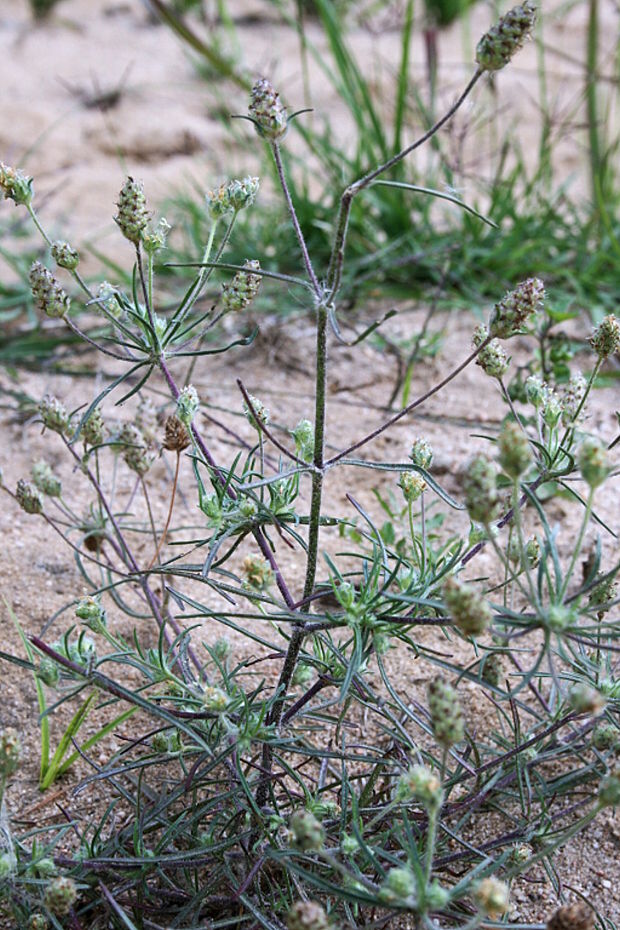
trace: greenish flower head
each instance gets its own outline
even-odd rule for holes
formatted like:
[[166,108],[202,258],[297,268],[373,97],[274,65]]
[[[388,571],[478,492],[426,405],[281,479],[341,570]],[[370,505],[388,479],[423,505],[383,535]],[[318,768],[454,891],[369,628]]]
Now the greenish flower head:
[[243,410],[247,420],[260,433],[262,425],[268,425],[270,418],[270,411],[258,398],[252,395],[248,395],[254,411],[254,414],[249,406],[244,402],[243,406]]
[[460,702],[457,692],[445,679],[438,677],[429,684],[428,691],[428,701],[433,734],[437,742],[444,748],[449,748],[460,742],[464,737],[464,724]]
[[442,591],[446,611],[464,636],[477,636],[482,634],[490,625],[492,621],[492,612],[486,600],[470,585],[465,584],[452,577],[445,582]]
[[202,702],[205,710],[215,713],[223,713],[227,708],[230,702],[228,695],[223,690],[216,686],[206,686],[203,691]]
[[587,437],[581,444],[578,450],[577,457],[578,466],[583,478],[590,487],[594,489],[601,485],[606,479],[611,469],[606,448],[597,438]]
[[311,812],[305,810],[294,813],[290,818],[289,825],[293,846],[301,851],[306,852],[320,851],[323,848],[325,839],[325,833],[321,824]]
[[169,231],[172,227],[163,216],[156,225],[148,224],[142,235],[142,244],[147,254],[153,255],[158,251],[165,248]]
[[516,423],[509,421],[504,424],[498,440],[498,457],[500,466],[509,477],[517,480],[528,468],[532,461],[532,454],[528,438]]
[[186,428],[189,429],[196,414],[199,408],[200,402],[196,389],[191,385],[187,385],[180,393],[177,399],[176,415]]
[[598,802],[601,807],[617,807],[620,803],[620,768],[616,767],[602,780],[599,786],[598,797]]
[[541,407],[545,401],[547,390],[547,384],[537,375],[530,375],[525,382],[525,390],[528,401],[537,409]]
[[42,265],[40,261],[35,261],[31,266],[29,274],[29,281],[33,297],[39,311],[52,318],[63,318],[67,313],[70,307],[70,299],[59,283],[49,270]]
[[249,114],[260,136],[271,142],[275,142],[284,137],[288,128],[287,117],[287,112],[272,84],[268,79],[262,78],[256,81],[252,88],[249,109]]
[[216,220],[236,213],[243,209],[252,205],[259,188],[259,178],[249,176],[239,180],[233,180],[222,184],[219,188],[210,190],[206,193],[207,209],[212,220]]
[[536,18],[537,6],[530,0],[526,0],[523,4],[516,6],[499,19],[498,23],[482,36],[478,43],[476,50],[476,60],[480,68],[485,71],[493,72],[504,68],[521,48],[530,34]]
[[[481,348],[476,358],[476,364],[490,377],[500,379],[504,376],[508,369],[510,364],[510,358],[505,351],[498,339],[492,339],[487,345]],[[489,336],[488,328],[481,323],[474,332],[472,340],[473,345],[476,349],[481,346]]]
[[433,450],[431,445],[424,437],[417,437],[413,442],[409,453],[409,457],[413,464],[426,470],[430,468],[433,457]]
[[301,419],[292,432],[293,437],[295,441],[295,450],[298,457],[302,458],[306,461],[310,461],[313,457],[315,436],[314,435],[314,428],[311,422],[307,419]]
[[260,263],[256,260],[247,260],[244,264],[244,271],[236,273],[231,282],[222,285],[222,308],[224,312],[239,312],[247,309],[258,293],[261,282],[261,276],[255,273],[260,270]]
[[408,472],[401,472],[398,484],[402,491],[405,501],[409,504],[413,503],[419,499],[427,487],[426,481],[416,472]]
[[142,477],[147,473],[153,463],[154,457],[149,450],[143,435],[136,425],[129,423],[125,423],[122,428],[119,439],[122,449],[122,456],[127,466],[139,476]]
[[42,459],[32,464],[31,475],[33,483],[44,495],[52,497],[60,497],[62,489],[61,481],[54,473],[50,465]]
[[415,801],[419,803],[430,812],[434,812],[440,808],[443,798],[443,791],[440,779],[432,770],[425,766],[417,764],[413,766],[399,779],[396,790],[396,800],[401,801]]
[[125,182],[120,192],[117,204],[118,210],[115,220],[125,238],[135,245],[139,244],[148,224],[149,216],[143,186],[140,182],[135,181],[132,177],[128,177]]
[[19,169],[15,169],[0,162],[0,189],[5,199],[13,200],[16,205],[29,205],[33,198],[33,179],[23,174]]
[[75,611],[76,616],[83,621],[85,625],[95,633],[103,633],[107,628],[107,623],[105,610],[102,606],[99,598],[88,596],[83,596],[77,604]]
[[59,267],[70,271],[75,271],[79,264],[79,254],[67,241],[55,241],[51,247],[51,256]]
[[620,324],[614,314],[610,314],[595,328],[589,340],[592,348],[599,358],[603,360],[618,352],[620,348]]
[[248,555],[244,560],[242,566],[242,570],[247,586],[257,591],[263,591],[267,590],[274,580],[274,574],[268,562],[258,556]]
[[543,282],[537,278],[531,278],[522,282],[513,290],[509,292],[496,304],[490,320],[489,331],[492,337],[510,338],[520,331],[533,314],[541,307],[545,294]]
[[15,494],[16,499],[20,507],[28,514],[33,515],[42,513],[43,509],[43,500],[40,491],[34,484],[23,479],[19,479],[17,483]]
[[485,455],[479,454],[472,458],[466,463],[463,484],[465,499],[465,503],[471,519],[476,522],[485,523],[491,522],[497,515],[499,511],[499,496],[497,486],[497,468]]
[[397,867],[389,870],[383,883],[379,891],[379,896],[384,903],[393,904],[401,903],[415,899],[416,893],[416,883],[414,874],[408,867]]
[[104,440],[104,422],[103,417],[99,408],[95,408],[89,416],[82,426],[81,435],[84,442],[88,445],[92,447],[101,445]]

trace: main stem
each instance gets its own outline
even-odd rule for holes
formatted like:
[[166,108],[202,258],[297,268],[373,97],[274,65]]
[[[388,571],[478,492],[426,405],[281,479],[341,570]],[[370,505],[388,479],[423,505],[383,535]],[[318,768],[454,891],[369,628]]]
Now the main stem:
[[[327,345],[327,307],[320,302],[317,309],[316,357],[315,433],[313,463],[316,469],[312,475],[312,485],[306,570],[303,595],[303,601],[310,597],[314,590],[317,568],[324,471],[326,404]],[[293,676],[306,632],[305,627],[299,623],[293,629],[277,688],[276,697],[268,718],[268,723],[277,726],[281,723],[287,693]],[[257,790],[256,800],[259,807],[264,806],[268,797],[273,757],[273,751],[270,743],[264,743],[262,759],[263,778]]]

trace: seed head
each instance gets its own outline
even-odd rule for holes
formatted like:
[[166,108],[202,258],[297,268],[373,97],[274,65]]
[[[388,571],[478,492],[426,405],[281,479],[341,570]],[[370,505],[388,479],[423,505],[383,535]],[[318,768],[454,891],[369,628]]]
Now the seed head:
[[509,476],[516,479],[528,468],[532,460],[532,455],[528,439],[516,423],[509,421],[504,424],[498,440],[499,462],[504,472]]
[[479,454],[469,460],[465,467],[463,486],[466,506],[471,519],[476,522],[487,523],[494,519],[498,512],[500,503],[497,486],[497,474],[496,465],[483,455]]
[[14,727],[8,727],[0,732],[0,775],[4,778],[11,776],[18,768],[21,751],[21,744],[18,732]]
[[409,453],[409,457],[413,464],[426,470],[430,468],[433,457],[433,450],[431,445],[424,437],[417,437],[413,442]]
[[29,276],[30,287],[38,309],[51,318],[63,318],[70,308],[70,299],[64,290],[49,270],[42,265],[38,260],[31,265]]
[[149,451],[143,435],[139,429],[133,424],[123,424],[119,439],[122,446],[122,457],[129,468],[141,477],[147,473],[153,462],[153,456]]
[[43,510],[43,500],[40,492],[35,485],[20,478],[17,483],[15,494],[18,503],[23,510],[29,514],[40,514]]
[[262,78],[256,81],[252,88],[249,109],[249,113],[254,122],[256,129],[260,136],[271,142],[276,141],[284,136],[287,130],[287,112],[272,84],[268,79]]
[[509,907],[509,886],[493,877],[487,877],[478,883],[474,892],[474,899],[479,908],[487,916],[495,920],[499,920]]
[[427,487],[426,481],[416,472],[402,472],[400,476],[398,484],[401,489],[406,502],[410,504],[418,500]]
[[171,414],[166,419],[164,426],[164,436],[163,447],[170,451],[180,452],[187,448],[191,443],[189,434],[185,426],[176,414]]
[[443,800],[443,792],[440,779],[432,770],[422,765],[414,765],[399,779],[396,791],[396,799],[400,801],[417,801],[430,811],[438,810]]
[[595,489],[605,481],[610,471],[610,467],[605,446],[598,439],[587,437],[580,445],[577,455],[577,461],[582,477],[591,488]]
[[610,314],[595,328],[589,340],[592,348],[600,359],[605,359],[619,351],[620,347],[620,324],[614,314]]
[[[502,378],[508,369],[510,364],[510,358],[505,351],[500,343],[497,339],[492,339],[485,347],[481,349],[476,358],[476,364],[480,366],[487,375],[498,379]],[[489,335],[487,327],[480,323],[474,332],[472,340],[474,347],[479,347]]]
[[296,848],[304,852],[312,852],[321,850],[324,844],[325,836],[324,830],[321,824],[311,812],[305,810],[294,813],[291,817],[289,823],[289,827],[292,837],[292,845]]
[[435,739],[442,747],[449,748],[462,740],[464,736],[464,725],[459,697],[455,689],[442,678],[438,677],[428,685],[428,701],[432,727]]
[[415,877],[411,869],[404,867],[397,867],[389,870],[379,892],[379,897],[386,903],[396,903],[414,897],[416,892],[416,884]]
[[47,496],[54,497],[58,497],[61,495],[62,487],[60,479],[56,476],[48,463],[43,460],[40,460],[33,464],[31,471],[32,480],[37,489]]
[[79,261],[79,253],[70,244],[65,241],[55,241],[51,247],[51,253],[52,257],[58,266],[70,271],[74,271],[78,267]]
[[81,434],[84,442],[88,445],[92,447],[101,445],[104,440],[104,423],[100,408],[95,408],[89,416],[82,426]]
[[584,411],[582,404],[587,388],[587,381],[579,372],[571,377],[561,396],[562,415],[561,416],[563,426],[567,428],[575,425],[583,419]]
[[328,930],[329,926],[329,921],[326,913],[322,905],[317,902],[307,900],[297,902],[290,908],[286,917],[286,925],[289,930]]
[[0,163],[0,189],[5,199],[13,200],[16,205],[27,205],[31,203],[33,196],[33,179],[26,176],[19,170]]
[[117,204],[118,210],[115,220],[125,238],[136,245],[140,243],[143,234],[147,226],[149,217],[143,185],[128,176],[120,192]]
[[519,332],[527,321],[540,307],[545,295],[543,282],[537,278],[530,278],[522,282],[513,290],[509,292],[496,304],[490,320],[489,331],[492,336],[502,338],[508,338]]
[[198,410],[200,402],[196,389],[191,385],[187,385],[180,393],[177,399],[176,415],[186,428],[189,429]]
[[582,901],[578,901],[571,904],[562,906],[554,912],[547,922],[547,930],[593,930],[595,922],[594,919],[594,913],[591,908]]
[[486,600],[471,586],[450,577],[443,586],[443,598],[447,611],[460,631],[466,636],[479,636],[488,628],[492,621],[492,612]]
[[476,61],[482,70],[491,72],[499,70],[506,66],[515,54],[519,51],[530,34],[535,21],[537,9],[532,0],[524,0],[523,4],[515,7],[499,19],[498,23],[494,26],[479,40],[476,50]]
[[222,184],[219,188],[208,191],[206,195],[207,207],[210,217],[215,220],[230,214],[236,214],[241,210],[252,205],[259,190],[259,178],[248,176],[242,179],[236,179]]
[[239,312],[246,309],[256,296],[260,288],[261,276],[253,272],[260,270],[260,263],[255,260],[249,260],[244,263],[245,271],[236,273],[231,281],[222,285],[222,305],[224,312]]
[[73,880],[67,877],[59,876],[49,883],[45,891],[44,898],[45,904],[50,912],[57,917],[63,917],[68,915],[77,898],[77,889]]

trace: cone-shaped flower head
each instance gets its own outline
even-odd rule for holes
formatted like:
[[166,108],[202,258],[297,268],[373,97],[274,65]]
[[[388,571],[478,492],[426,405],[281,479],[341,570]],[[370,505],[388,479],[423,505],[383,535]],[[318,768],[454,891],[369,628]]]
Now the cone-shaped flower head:
[[49,317],[56,318],[63,318],[70,307],[70,299],[59,283],[49,270],[42,265],[39,261],[35,261],[31,266],[29,274],[29,280],[32,293],[38,309]]
[[245,271],[237,272],[231,281],[222,285],[222,305],[224,312],[238,312],[246,309],[258,293],[261,281],[261,275],[254,273],[261,269],[258,260],[248,260],[244,264]]
[[135,244],[139,243],[147,226],[149,217],[145,196],[142,184],[136,181],[132,177],[128,177],[125,182],[120,192],[117,204],[118,212],[115,219],[123,235],[131,242]]
[[254,83],[251,93],[251,100],[248,112],[254,121],[258,133],[269,141],[275,141],[284,136],[287,130],[287,112],[272,84],[268,79],[262,78]]
[[509,292],[496,304],[490,320],[489,331],[493,337],[508,338],[519,332],[528,319],[538,310],[541,305],[545,295],[543,282],[537,278],[530,278],[522,282],[513,290]]
[[516,6],[499,19],[498,23],[482,36],[478,43],[476,50],[476,60],[481,69],[485,71],[497,71],[506,66],[512,58],[521,48],[530,34],[536,18],[537,6],[530,0],[524,0],[523,4]]

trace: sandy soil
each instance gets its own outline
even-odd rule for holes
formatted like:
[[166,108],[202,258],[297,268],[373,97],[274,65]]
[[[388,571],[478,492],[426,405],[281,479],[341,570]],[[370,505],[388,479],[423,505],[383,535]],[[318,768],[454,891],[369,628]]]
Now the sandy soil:
[[[230,173],[254,171],[258,161],[253,145],[242,156],[215,115],[215,98],[233,112],[246,108],[240,92],[208,94],[169,32],[150,23],[141,4],[66,0],[48,25],[29,27],[24,2],[5,0],[0,11],[0,84],[3,88],[0,158],[33,172],[47,221],[78,243],[90,242],[115,256],[121,246],[111,218],[120,181],[127,170],[144,180],[153,204],[195,180],[201,187],[213,186]],[[267,403],[276,422],[290,426],[311,413],[310,328],[297,320],[287,324],[262,318],[260,345],[234,355],[238,366],[219,360],[197,368],[195,382],[212,416],[249,438],[234,379],[241,370],[247,387]],[[0,531],[4,542],[2,593],[29,633],[38,633],[56,611],[84,592],[72,555],[48,529],[2,500]],[[373,448],[375,458],[395,460],[406,454],[412,434],[423,432],[436,448],[436,471],[449,490],[458,494],[462,461],[483,442],[471,435],[497,426],[503,407],[479,369],[471,368],[412,420],[407,418]],[[2,667],[3,699],[0,724],[17,724],[24,735],[25,762],[8,795],[9,809],[25,821],[60,822],[64,813],[85,821],[100,801],[94,788],[74,797],[71,792],[86,771],[81,763],[59,784],[62,793],[41,797],[37,790],[37,711],[32,681]],[[329,409],[330,443],[336,448],[377,423],[390,389],[391,362],[369,346],[353,350],[333,345]],[[581,70],[566,56],[579,56],[585,23],[579,7],[554,18],[555,4],[551,4],[546,42],[563,51],[550,56],[550,98],[561,123],[569,113],[569,125],[556,154],[562,172],[576,174],[576,189],[587,189],[582,132],[573,129],[580,119]],[[608,813],[559,857],[558,866],[568,899],[581,892],[609,919],[620,919],[615,889],[619,875],[620,822]],[[295,40],[265,12],[266,3],[234,3],[245,62],[252,72],[267,72],[280,84],[287,102],[303,101],[304,92]],[[533,154],[537,141],[536,51],[532,45],[497,82],[504,124],[516,126],[525,151]],[[20,425],[8,411],[1,424],[3,450],[0,460],[8,486],[27,473],[33,460],[45,453],[85,507],[89,498],[49,438],[40,438],[37,427]],[[387,18],[354,28],[353,45],[375,71],[378,94],[391,74],[398,35]],[[441,355],[417,370],[412,390],[422,392],[464,350],[474,321],[437,316],[432,327],[446,329]],[[538,871],[515,884],[513,920],[544,921],[558,899],[546,876]],[[332,472],[327,487],[327,507],[350,512],[347,490],[373,513],[373,480],[366,473],[350,475],[345,488],[341,472]],[[444,77],[448,98],[461,85],[469,70],[463,63],[461,31],[455,28],[444,38]],[[126,74],[119,106],[105,113],[83,106],[67,88],[91,90],[116,87]],[[67,377],[29,374],[19,385],[37,398],[49,390],[70,402],[76,391]],[[327,84],[318,71],[312,75],[312,102],[319,112],[331,114],[335,132],[349,133]],[[397,686],[412,697],[424,693],[426,671],[418,668],[412,682],[410,655],[390,655]],[[611,391],[597,394],[591,415],[591,428],[612,439],[614,433],[614,399]],[[155,519],[164,522],[170,474],[159,460],[151,476]],[[562,549],[568,554],[578,518],[562,501],[553,502],[550,515],[563,526]],[[209,420],[205,424],[216,459],[229,460],[232,451],[226,434]],[[426,307],[402,314],[390,324],[392,335],[416,332]],[[617,479],[607,487],[599,508],[616,526],[620,491]],[[484,121],[494,103],[486,90],[473,102],[463,119]],[[0,608],[4,650],[22,652],[5,608]],[[489,24],[489,11],[479,5],[470,16],[473,37]],[[611,36],[618,17],[613,3],[602,5]],[[294,573],[296,554],[282,549],[283,571]],[[79,384],[80,400],[95,393],[97,379]],[[123,731],[101,748],[102,759],[121,744]],[[485,553],[475,564],[480,575],[490,569],[491,560]],[[419,45],[411,66],[418,76],[423,69]],[[69,613],[54,624],[58,633],[69,624]],[[476,159],[476,171],[487,170],[489,163]],[[339,545],[326,535],[325,544],[334,551]],[[470,182],[464,172],[464,194]]]

